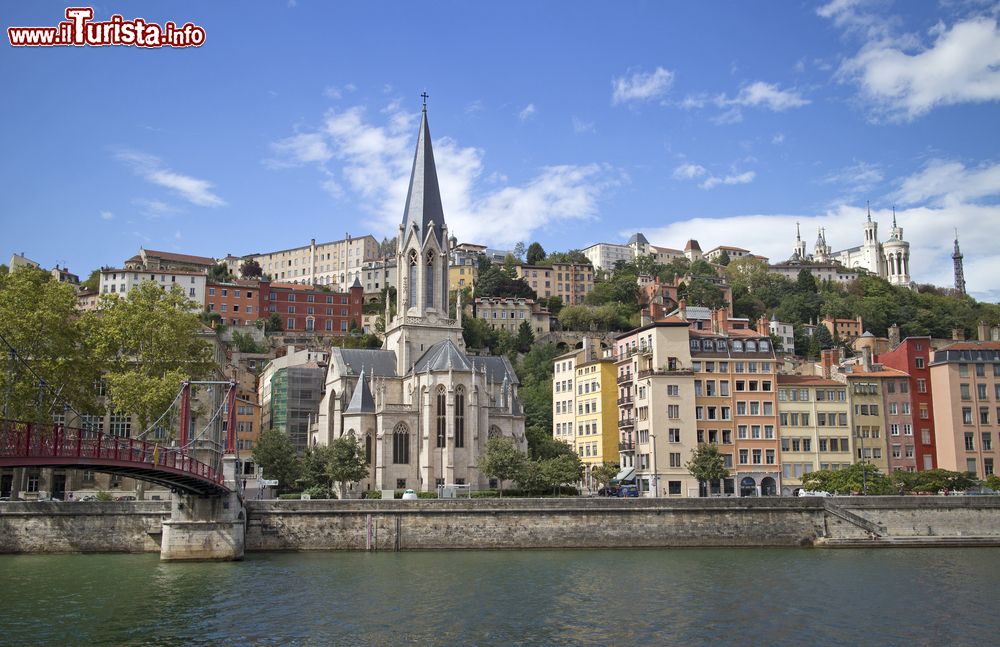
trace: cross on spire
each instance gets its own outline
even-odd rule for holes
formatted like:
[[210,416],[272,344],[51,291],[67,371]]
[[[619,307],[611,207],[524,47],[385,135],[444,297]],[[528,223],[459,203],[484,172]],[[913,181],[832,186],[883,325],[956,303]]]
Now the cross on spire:
[[428,95],[425,90],[420,96],[422,97],[423,101],[423,111],[426,111],[426,106],[427,98],[429,98],[429,95]]

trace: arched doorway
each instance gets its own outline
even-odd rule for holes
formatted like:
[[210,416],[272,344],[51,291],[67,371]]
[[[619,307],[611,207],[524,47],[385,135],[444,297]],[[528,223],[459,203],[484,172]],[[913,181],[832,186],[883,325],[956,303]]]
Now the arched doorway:
[[752,477],[747,476],[740,480],[740,497],[752,497],[757,496],[756,483]]
[[776,496],[777,494],[776,481],[771,477],[764,477],[761,482],[761,496]]

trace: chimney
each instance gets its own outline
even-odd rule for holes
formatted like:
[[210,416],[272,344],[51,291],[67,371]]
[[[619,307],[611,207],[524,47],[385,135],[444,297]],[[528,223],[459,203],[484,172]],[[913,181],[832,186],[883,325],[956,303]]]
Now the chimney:
[[729,329],[728,320],[728,308],[723,307],[718,310],[717,316],[719,323],[718,325],[720,334],[727,334]]
[[584,356],[583,362],[591,362],[593,358],[592,355],[592,341],[590,337],[585,335],[582,340],[582,349]]
[[978,341],[990,341],[990,327],[986,321],[980,321],[978,325],[977,336]]
[[888,334],[889,344],[890,348],[894,348],[901,343],[900,334],[900,329],[898,324],[894,324],[888,328]]
[[711,330],[713,334],[720,334],[720,330],[719,319],[717,310],[714,309],[710,311]]
[[656,301],[650,303],[649,308],[649,312],[651,320],[655,322],[656,321],[663,319],[665,314],[663,304]]
[[821,351],[821,374],[824,379],[831,379],[833,360],[833,349],[826,349]]
[[679,318],[686,321],[687,320],[686,303],[686,299],[680,299],[678,306],[678,311]]
[[649,325],[652,323],[652,314],[651,316],[652,304],[650,307],[642,309],[641,313],[641,317],[640,324],[641,327]]
[[865,373],[872,371],[872,353],[871,348],[866,346],[862,350],[862,361]]
[[952,328],[952,341],[965,341],[965,334],[964,329],[960,327]]

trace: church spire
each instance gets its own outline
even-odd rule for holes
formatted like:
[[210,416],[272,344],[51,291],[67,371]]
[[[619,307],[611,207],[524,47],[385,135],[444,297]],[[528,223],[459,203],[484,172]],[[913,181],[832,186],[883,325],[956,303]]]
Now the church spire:
[[420,245],[426,239],[428,232],[432,230],[442,250],[446,248],[445,233],[446,229],[426,110],[427,93],[422,93],[424,102],[421,114],[421,121],[404,212],[403,229],[399,244],[403,246],[414,227]]
[[963,260],[963,255],[960,250],[958,236],[957,227],[955,231],[954,250],[952,255],[954,268],[954,278],[955,290],[962,295],[966,295],[966,285],[964,277]]

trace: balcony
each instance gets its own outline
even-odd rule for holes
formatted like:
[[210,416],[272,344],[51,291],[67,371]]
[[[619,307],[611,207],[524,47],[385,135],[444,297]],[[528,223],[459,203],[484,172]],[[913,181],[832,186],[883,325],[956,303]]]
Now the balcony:
[[632,396],[625,396],[617,399],[617,403],[619,406],[626,405],[631,405],[633,401]]
[[631,383],[633,380],[633,376],[631,372],[625,374],[618,377],[617,380],[617,384],[621,385],[622,384]]
[[619,451],[626,452],[631,452],[635,450],[635,445],[634,441],[628,440],[630,441],[619,441]]
[[632,416],[619,419],[618,424],[619,429],[633,428],[635,424],[635,418]]
[[674,369],[654,369],[640,370],[637,375],[638,379],[643,379],[650,376],[667,376],[672,375],[676,376],[681,375],[692,375],[693,371],[690,369],[684,369],[680,368]]

